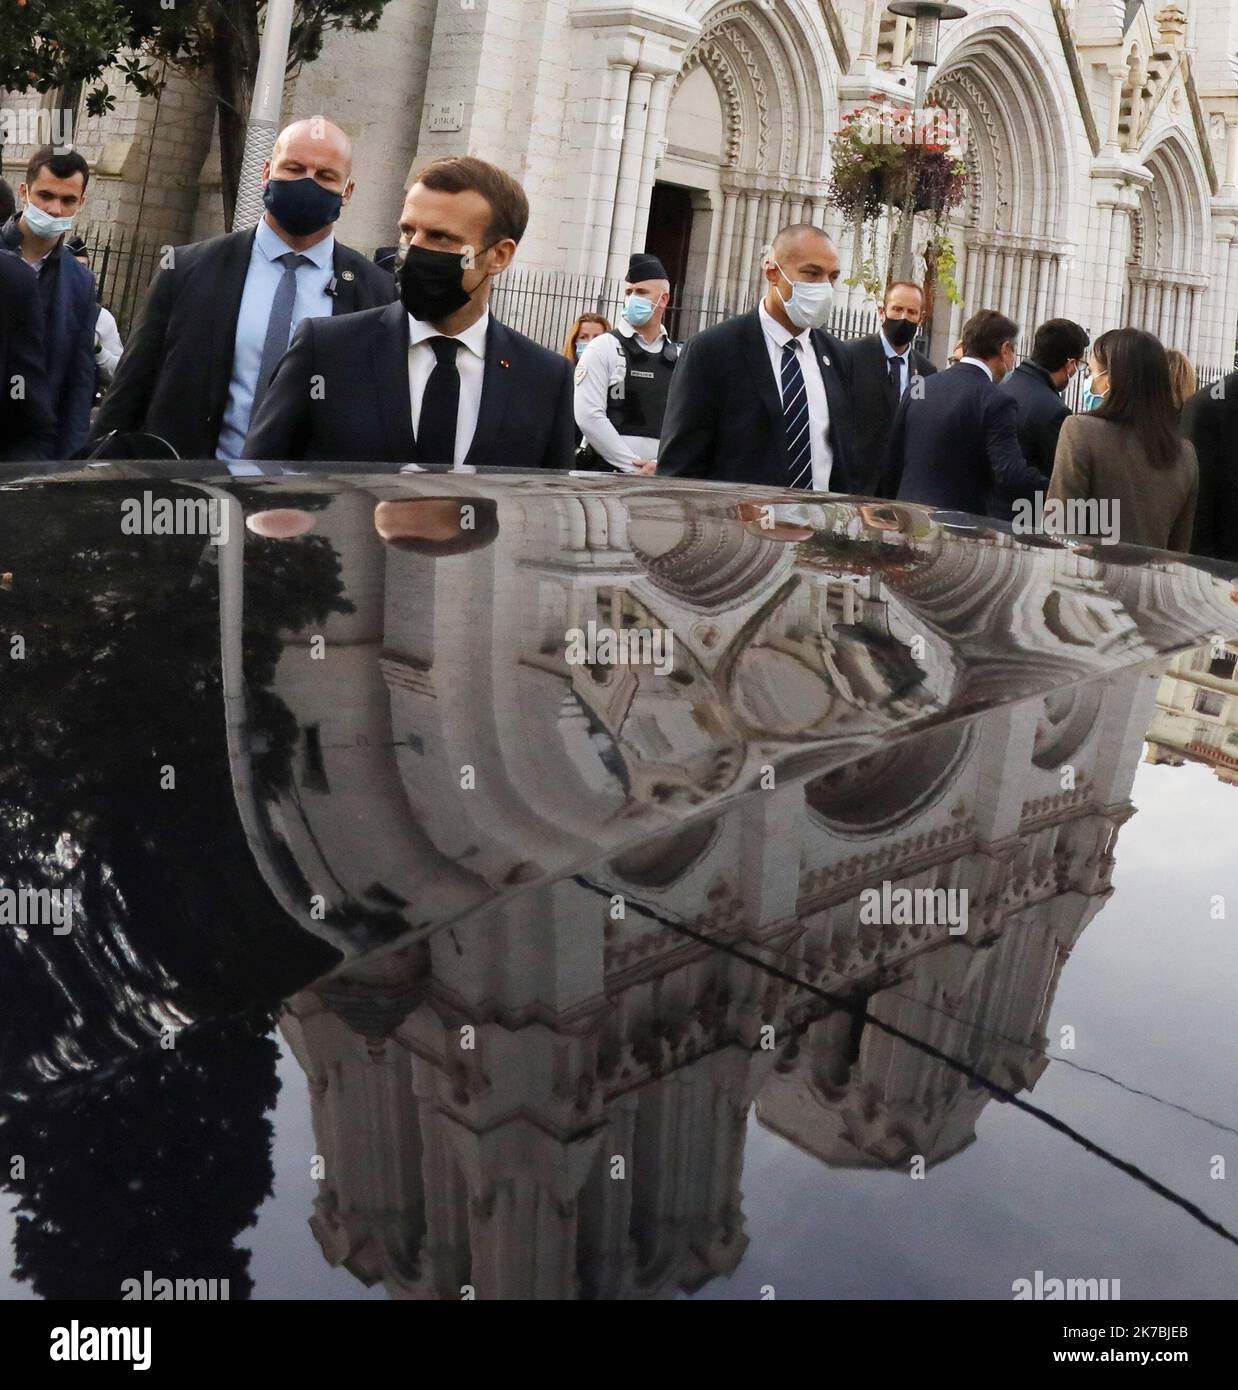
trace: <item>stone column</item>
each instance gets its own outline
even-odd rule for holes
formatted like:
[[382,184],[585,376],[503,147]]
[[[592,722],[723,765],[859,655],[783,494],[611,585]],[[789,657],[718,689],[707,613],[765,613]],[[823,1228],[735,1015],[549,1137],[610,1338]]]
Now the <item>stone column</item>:
[[769,245],[784,222],[792,220],[784,217],[785,206],[783,196],[775,192],[770,192],[768,212],[765,224],[764,245]]
[[1050,305],[1049,283],[1051,266],[1049,254],[1037,253],[1035,304],[1035,312],[1038,323],[1052,316]]
[[609,279],[620,279],[626,270],[633,249],[646,131],[649,117],[654,76],[651,72],[637,70],[632,73],[629,87],[622,149],[619,164],[606,274]]
[[1178,285],[1174,291],[1174,316],[1171,341],[1166,345],[1187,352],[1189,346],[1188,333],[1188,311],[1190,291],[1186,285]]
[[1144,100],[1143,95],[1143,88],[1148,76],[1141,70],[1137,70],[1132,79],[1132,101],[1127,146],[1128,150],[1137,150],[1139,141],[1139,128],[1142,117]]
[[982,252],[983,268],[983,285],[981,297],[982,302],[976,306],[976,309],[993,307],[998,253],[993,246],[985,245]]
[[648,120],[645,131],[632,250],[643,250],[645,246],[651,195],[655,180],[658,147],[664,136],[672,82],[675,73],[655,70]]
[[1201,329],[1202,287],[1192,285],[1188,294],[1188,323],[1185,352],[1193,363],[1198,362],[1199,342]]
[[1225,184],[1228,189],[1238,192],[1238,114],[1227,115],[1225,119],[1226,131],[1226,163]]
[[710,234],[706,257],[705,274],[702,289],[702,308],[716,289],[718,271],[718,256],[721,243],[722,226],[727,196],[721,189],[717,198],[711,198],[710,221]]
[[1122,91],[1130,71],[1123,63],[1107,65],[1106,70],[1110,80],[1110,104],[1106,143],[1108,152],[1117,153],[1119,149],[1119,128]]
[[1130,287],[1130,298],[1128,316],[1128,326],[1142,327],[1144,311],[1146,287],[1137,269],[1131,274]]
[[753,191],[745,194],[745,212],[742,238],[740,242],[739,255],[735,270],[735,290],[737,302],[746,303],[752,289],[755,272],[757,222],[761,196],[759,192]]
[[630,82],[638,45],[632,43],[630,56],[626,50],[611,60],[604,79],[599,122],[596,126],[593,165],[583,233],[584,238],[582,259],[587,275],[602,276],[606,271],[614,213],[616,185],[623,146],[622,136]]
[[735,190],[725,190],[724,195],[723,222],[717,268],[716,283],[718,296],[729,305],[733,282],[732,271],[736,223],[739,195]]

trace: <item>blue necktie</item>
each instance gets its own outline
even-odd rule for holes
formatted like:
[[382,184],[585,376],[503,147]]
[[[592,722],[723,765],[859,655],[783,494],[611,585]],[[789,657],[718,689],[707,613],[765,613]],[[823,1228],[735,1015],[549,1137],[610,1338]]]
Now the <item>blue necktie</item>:
[[297,286],[296,273],[299,266],[312,264],[309,258],[289,251],[274,259],[285,268],[275,293],[268,322],[254,395],[251,417],[255,416],[277,365],[289,346]]
[[781,368],[781,392],[784,428],[787,451],[789,487],[812,489],[810,421],[806,388],[798,354],[800,344],[797,339],[792,339],[783,345]]

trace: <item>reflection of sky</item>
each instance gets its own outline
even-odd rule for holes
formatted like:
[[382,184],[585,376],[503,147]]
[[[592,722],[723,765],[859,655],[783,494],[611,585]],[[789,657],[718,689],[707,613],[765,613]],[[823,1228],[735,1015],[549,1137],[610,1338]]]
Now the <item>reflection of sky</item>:
[[[742,1187],[749,1248],[736,1274],[701,1291],[705,1297],[757,1297],[766,1283],[781,1297],[1009,1298],[1016,1277],[1119,1277],[1123,1298],[1231,1298],[1238,1294],[1238,1251],[1183,1212],[1032,1117],[992,1100],[982,1113],[973,1146],[915,1181],[901,1172],[830,1171],[750,1119]],[[1113,898],[1086,929],[1062,971],[1049,1023],[1050,1051],[1238,1127],[1238,1031],[1234,1025],[1238,989],[1238,788],[1223,785],[1204,766],[1173,767],[1140,765],[1131,796],[1138,813],[1119,831]],[[1185,1197],[1238,1233],[1238,1137],[1053,1062],[1032,1091],[1023,1095]],[[1229,922],[1209,921],[1209,895],[1226,894]],[[1074,1054],[1061,1053],[1059,1028],[1068,1024],[1077,1030]],[[1213,1154],[1226,1157],[1227,1180],[1208,1177]]]
[[[748,1249],[734,1276],[705,1286],[703,1298],[760,1298],[763,1285],[773,1285],[776,1297],[1010,1298],[1013,1279],[1032,1276],[1120,1278],[1123,1298],[1218,1298],[1238,1295],[1238,1250],[1144,1187],[1026,1114],[992,1100],[981,1113],[975,1144],[915,1181],[903,1172],[829,1169],[750,1119],[741,1189]],[[1238,788],[1222,785],[1207,768],[1140,765],[1132,793],[1138,813],[1118,832],[1115,895],[1087,929],[1062,971],[1050,1020],[1050,1051],[1238,1127],[1238,1029],[1238,855],[1235,851]],[[1054,1061],[1027,1097],[1238,1230],[1238,1137]],[[381,1284],[370,1291],[345,1270],[328,1267],[308,1226],[317,1187],[309,1168],[315,1149],[305,1077],[282,1041],[274,1146],[275,1192],[238,1240],[251,1249],[256,1298],[384,1298]],[[0,1198],[0,1247],[11,1250],[13,1197]],[[0,1297],[30,1298],[29,1286],[12,1282],[10,1258],[0,1273]],[[1225,893],[1231,920],[1214,924],[1208,916],[1210,894]],[[1077,1030],[1074,1054],[1061,1054],[1058,1030],[1067,1023]],[[1209,1179],[1211,1155],[1226,1156],[1228,1180]]]

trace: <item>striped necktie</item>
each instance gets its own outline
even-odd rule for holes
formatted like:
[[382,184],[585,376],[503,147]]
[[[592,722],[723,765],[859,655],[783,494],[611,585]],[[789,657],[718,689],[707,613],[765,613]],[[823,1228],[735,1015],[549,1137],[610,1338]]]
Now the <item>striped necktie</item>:
[[784,432],[786,442],[788,487],[810,489],[812,485],[810,422],[806,387],[798,355],[800,344],[798,339],[791,339],[783,345],[781,367],[781,392]]

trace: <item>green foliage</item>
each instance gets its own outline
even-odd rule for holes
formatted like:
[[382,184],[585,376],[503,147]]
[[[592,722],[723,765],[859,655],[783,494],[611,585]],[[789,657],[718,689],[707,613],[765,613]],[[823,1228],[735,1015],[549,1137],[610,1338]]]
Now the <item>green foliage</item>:
[[[11,0],[0,0],[6,11],[0,30],[0,90],[48,92],[87,84],[86,113],[95,116],[114,108],[116,97],[103,79],[109,69],[117,69],[126,84],[144,96],[158,92],[164,63],[187,72],[213,71],[229,46],[224,37],[243,26],[254,32],[267,0],[176,0],[169,8],[160,0]],[[325,34],[339,30],[370,31],[376,28],[388,0],[297,0],[288,65],[290,74],[319,56]]]
[[931,238],[926,253],[926,258],[931,265],[935,263],[937,279],[950,302],[957,305],[963,302],[961,292],[956,279],[957,261],[952,239],[938,228]]

